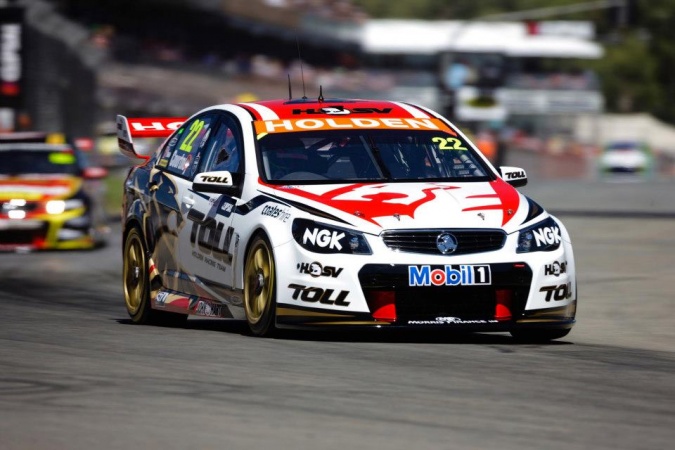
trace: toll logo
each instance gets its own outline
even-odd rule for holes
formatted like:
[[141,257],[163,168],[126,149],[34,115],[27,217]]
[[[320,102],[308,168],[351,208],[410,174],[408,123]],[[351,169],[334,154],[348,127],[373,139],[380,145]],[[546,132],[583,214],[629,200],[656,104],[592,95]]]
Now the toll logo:
[[572,289],[571,282],[555,286],[544,286],[538,291],[547,293],[544,300],[548,302],[552,300],[557,301],[561,301],[570,298],[572,295]]
[[491,285],[491,273],[489,265],[455,265],[435,266],[424,265],[420,266],[408,266],[409,286],[436,286],[487,285]]
[[341,306],[346,307],[351,303],[346,300],[350,292],[345,290],[343,290],[337,293],[332,289],[326,289],[295,284],[289,284],[288,286],[293,292],[292,299],[312,303],[319,303],[329,305]]

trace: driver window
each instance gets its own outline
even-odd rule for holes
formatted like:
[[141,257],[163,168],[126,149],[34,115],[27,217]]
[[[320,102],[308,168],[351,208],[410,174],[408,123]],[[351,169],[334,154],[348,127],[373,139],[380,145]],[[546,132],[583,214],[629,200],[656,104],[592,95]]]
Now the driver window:
[[212,134],[214,121],[214,115],[209,114],[198,117],[184,124],[178,131],[168,144],[168,148],[166,157],[168,157],[167,171],[187,178],[191,178],[195,175],[205,148],[208,141]]
[[243,168],[242,158],[243,160],[242,147],[234,122],[226,116],[221,122],[217,130],[213,140],[209,143],[209,148],[206,163],[202,171],[228,171],[234,173],[241,173]]

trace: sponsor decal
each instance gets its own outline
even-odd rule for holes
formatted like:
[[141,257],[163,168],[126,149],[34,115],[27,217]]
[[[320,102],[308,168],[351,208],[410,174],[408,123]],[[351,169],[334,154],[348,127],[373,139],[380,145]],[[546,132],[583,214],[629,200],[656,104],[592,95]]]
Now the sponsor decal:
[[327,304],[325,305],[348,306],[350,302],[345,301],[350,292],[343,290],[336,294],[334,289],[326,289],[295,284],[289,284],[287,287],[293,290],[292,299],[297,300],[299,299],[305,302]]
[[567,261],[560,262],[556,261],[552,263],[544,266],[544,274],[548,276],[551,275],[558,277],[560,274],[566,273]]
[[295,115],[306,114],[318,114],[341,115],[347,115],[352,113],[357,114],[369,114],[373,113],[380,114],[390,114],[393,108],[378,108],[358,107],[350,110],[340,105],[334,105],[336,106],[331,106],[319,108],[297,109],[293,109],[292,113]]
[[289,210],[278,207],[275,205],[266,205],[262,210],[261,215],[270,217],[278,219],[282,222],[286,222],[290,218],[290,214]]
[[[190,242],[194,249],[192,253],[193,257],[203,261],[212,266],[224,271],[226,268],[220,263],[231,264],[232,256],[228,251],[234,232],[234,228],[230,226],[225,232],[225,236],[222,243],[220,242],[225,226],[225,222],[218,222],[214,220],[209,220],[203,223],[193,222],[190,238]],[[207,257],[209,256],[213,257],[213,259]]]
[[449,286],[472,285],[491,285],[491,273],[489,265],[456,265],[434,266],[425,265],[419,266],[408,266],[409,286]]
[[535,241],[536,247],[546,247],[555,244],[559,244],[561,240],[561,232],[559,226],[554,226],[548,227],[541,227],[543,228],[533,229],[532,231]]
[[499,321],[494,319],[482,319],[466,320],[456,317],[437,317],[433,320],[409,320],[408,323],[410,325],[449,325],[456,324],[460,325],[473,324],[488,324],[499,323]]
[[[185,120],[184,118],[128,118],[128,122],[131,129],[131,135],[139,137],[164,137],[168,135],[179,128]],[[175,145],[173,139],[169,145],[171,146]]]
[[181,171],[185,171],[190,165],[192,160],[192,155],[181,152],[175,152],[171,159],[169,163],[169,167],[177,169]]
[[169,295],[167,292],[159,292],[156,297],[155,304],[156,302],[156,306],[160,307],[164,307],[167,299]]
[[313,246],[321,248],[328,248],[332,250],[342,250],[342,244],[339,242],[345,237],[345,233],[339,231],[315,228],[312,230],[306,228],[303,237],[303,245],[311,244]]
[[234,208],[234,204],[229,202],[223,201],[223,203],[221,204],[218,212],[226,217],[230,216]]
[[506,175],[507,179],[518,179],[526,177],[524,171],[516,171],[514,172],[506,172]]
[[326,277],[337,278],[343,270],[343,268],[337,268],[333,266],[324,266],[318,262],[314,262],[310,263],[298,263],[296,267],[300,273],[311,275],[313,277],[319,277],[323,276]]
[[546,292],[545,301],[549,302],[552,299],[556,301],[564,300],[570,298],[572,294],[571,282],[555,286],[545,286],[539,289],[540,292]]
[[203,316],[212,317],[220,317],[221,315],[223,306],[217,304],[211,303],[201,300],[200,299],[195,310],[195,314]]
[[206,183],[215,183],[226,184],[230,182],[229,177],[223,176],[214,176],[200,175],[201,182]]
[[[439,119],[430,118],[426,119],[414,118],[365,118],[343,117],[337,117],[333,118],[319,118],[274,120],[258,121],[254,122],[257,137],[268,133],[291,132],[317,130],[346,129],[407,129],[440,130],[451,132],[447,125]],[[325,112],[318,110],[317,114],[325,114]],[[307,110],[297,110],[300,111],[309,111]]]

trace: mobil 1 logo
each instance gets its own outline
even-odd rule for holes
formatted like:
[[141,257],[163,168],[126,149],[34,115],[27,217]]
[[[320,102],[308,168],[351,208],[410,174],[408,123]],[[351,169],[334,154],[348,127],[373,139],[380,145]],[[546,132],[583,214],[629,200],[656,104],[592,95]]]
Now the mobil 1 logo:
[[489,265],[455,265],[435,266],[423,265],[421,266],[408,266],[409,286],[444,286],[491,285],[491,271]]

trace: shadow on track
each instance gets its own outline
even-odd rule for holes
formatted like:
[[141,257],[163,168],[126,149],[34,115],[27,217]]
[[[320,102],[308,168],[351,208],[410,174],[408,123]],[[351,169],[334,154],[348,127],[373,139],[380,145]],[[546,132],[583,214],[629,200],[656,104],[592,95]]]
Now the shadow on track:
[[[252,339],[271,339],[283,341],[332,342],[355,342],[421,344],[488,345],[529,346],[562,346],[573,345],[573,342],[557,340],[543,343],[535,343],[518,341],[506,333],[485,333],[443,329],[431,330],[378,329],[358,330],[276,330],[272,337],[260,338],[253,336],[245,321],[215,319],[191,318],[182,330],[199,331],[211,331],[246,336]],[[116,319],[119,324],[126,325],[133,325],[130,319]]]

